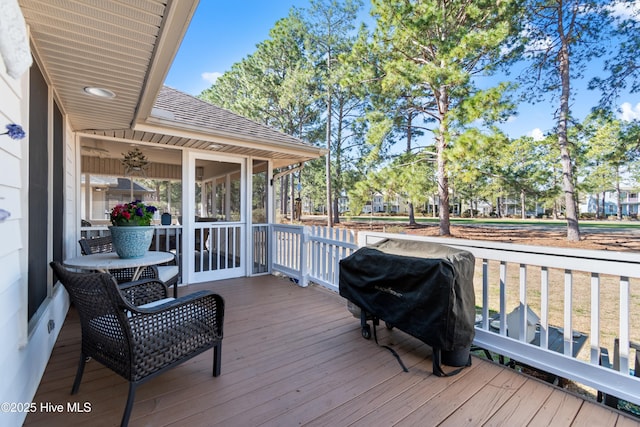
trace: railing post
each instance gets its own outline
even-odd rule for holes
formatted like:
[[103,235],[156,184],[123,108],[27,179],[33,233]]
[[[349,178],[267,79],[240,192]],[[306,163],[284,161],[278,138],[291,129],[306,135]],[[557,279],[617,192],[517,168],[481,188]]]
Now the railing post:
[[600,277],[598,273],[591,273],[591,305],[592,309],[591,320],[591,345],[590,360],[592,364],[598,364],[600,360],[600,339],[599,335],[600,327]]
[[519,329],[517,332],[518,339],[522,341],[528,342],[527,338],[528,328],[528,310],[527,299],[526,276],[527,270],[525,264],[520,264],[520,282],[519,293],[520,305],[521,309],[519,313]]
[[278,255],[277,248],[277,236],[275,228],[273,224],[269,224],[269,232],[271,236],[269,243],[269,268],[270,272],[274,272],[274,264],[277,264],[277,259]]
[[500,300],[499,304],[500,308],[500,335],[506,335],[506,318],[507,320],[506,311],[506,292],[507,284],[506,286],[507,278],[507,263],[501,260],[499,268],[500,279],[499,284],[499,290]]
[[542,265],[540,274],[541,288],[541,299],[540,332],[540,346],[543,348],[548,348],[549,318],[549,272],[547,267],[543,266]]
[[309,268],[308,264],[309,250],[309,240],[310,234],[308,226],[303,226],[301,237],[300,248],[300,272],[301,276],[300,281],[300,285],[304,287],[308,286],[309,280]]
[[565,269],[564,294],[564,354],[568,356],[572,356],[573,350],[572,325],[573,302],[572,298],[573,290],[573,272],[569,269]]
[[620,327],[619,335],[620,339],[619,356],[620,363],[619,366],[619,370],[627,375],[629,374],[629,363],[630,347],[629,343],[630,337],[629,324],[630,308],[629,304],[630,296],[630,282],[628,277],[622,276],[620,277],[619,314],[619,329]]
[[482,299],[483,303],[482,308],[482,325],[483,329],[489,329],[489,260],[485,258],[482,261],[482,278],[483,284]]

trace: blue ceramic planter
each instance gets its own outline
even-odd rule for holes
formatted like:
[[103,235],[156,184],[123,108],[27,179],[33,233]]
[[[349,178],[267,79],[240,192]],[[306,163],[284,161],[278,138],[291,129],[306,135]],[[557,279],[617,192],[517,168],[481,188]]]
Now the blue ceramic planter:
[[149,249],[154,233],[154,228],[150,226],[110,226],[109,228],[111,235],[114,248],[120,258],[142,258]]

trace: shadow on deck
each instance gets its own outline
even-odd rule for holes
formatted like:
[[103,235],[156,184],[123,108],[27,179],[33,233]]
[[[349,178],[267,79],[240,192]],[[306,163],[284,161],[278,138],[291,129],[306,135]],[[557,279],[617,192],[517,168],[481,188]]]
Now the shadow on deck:
[[[390,345],[399,353],[410,372],[404,373],[390,352],[362,338],[359,321],[347,311],[345,301],[334,292],[315,286],[301,288],[284,278],[263,276],[213,282],[181,288],[181,295],[200,289],[210,289],[222,295],[227,303],[222,351],[222,376],[215,378],[211,375],[212,355],[209,351],[138,387],[130,426],[281,426],[304,425],[308,426],[523,425],[555,425],[639,426],[639,422],[600,405],[504,367],[478,358],[458,375],[444,379],[431,374],[430,349],[418,340],[399,331],[379,328],[378,338],[381,344]],[[78,395],[70,395],[80,347],[79,321],[72,307],[63,327],[34,400],[39,410],[27,416],[25,426],[63,426],[76,425],[111,426],[119,424],[126,400],[129,383],[96,362],[88,362]],[[59,413],[43,411],[47,404],[62,405]]]

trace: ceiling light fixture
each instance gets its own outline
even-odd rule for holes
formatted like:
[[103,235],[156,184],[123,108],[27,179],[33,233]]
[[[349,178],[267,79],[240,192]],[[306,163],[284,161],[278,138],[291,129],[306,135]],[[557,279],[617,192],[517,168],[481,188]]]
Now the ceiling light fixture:
[[116,94],[112,91],[104,88],[96,87],[84,87],[83,89],[85,93],[94,96],[103,98],[107,98],[111,99],[116,97]]
[[222,148],[222,145],[216,144],[210,144],[208,148],[213,149],[213,150]]

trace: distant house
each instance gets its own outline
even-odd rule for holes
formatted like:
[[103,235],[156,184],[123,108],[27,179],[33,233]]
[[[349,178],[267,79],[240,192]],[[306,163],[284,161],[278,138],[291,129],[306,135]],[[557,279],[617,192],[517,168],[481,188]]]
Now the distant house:
[[[620,196],[620,208],[622,216],[637,217],[640,207],[640,189],[629,186],[621,187]],[[603,213],[603,196],[601,192],[600,194],[589,194],[579,206],[581,213],[595,213],[598,209],[601,214]],[[618,212],[618,206],[617,193],[614,191],[606,191],[604,194],[604,216],[615,216]]]
[[[107,224],[109,219],[110,209],[117,204],[125,203],[134,200],[141,200],[151,202],[155,201],[155,190],[147,188],[137,183],[133,179],[107,176],[85,174],[81,178],[80,205],[81,205],[82,219],[92,224]],[[89,176],[89,188],[86,187],[85,176]]]

